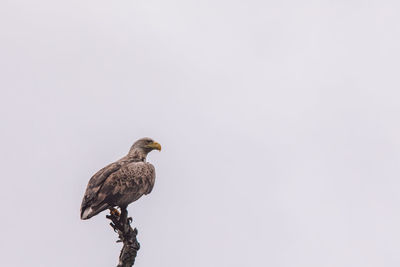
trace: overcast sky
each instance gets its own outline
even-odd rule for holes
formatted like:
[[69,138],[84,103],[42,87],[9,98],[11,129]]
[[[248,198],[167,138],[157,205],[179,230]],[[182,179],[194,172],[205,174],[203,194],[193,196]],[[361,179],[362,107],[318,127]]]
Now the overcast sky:
[[400,196],[399,192],[400,158],[400,83],[399,79],[400,45],[399,1],[351,1],[187,0],[160,1],[156,0],[1,0],[0,5],[0,148],[1,175],[0,266],[71,267],[107,267],[116,265],[121,246],[102,213],[88,221],[79,220],[79,208],[87,182],[97,170],[125,155],[134,141],[146,135],[163,144],[162,152],[152,152],[147,159],[156,166],[157,177],[153,192],[130,206],[129,211],[139,232],[140,249],[135,266],[142,267],[383,267],[400,267]]

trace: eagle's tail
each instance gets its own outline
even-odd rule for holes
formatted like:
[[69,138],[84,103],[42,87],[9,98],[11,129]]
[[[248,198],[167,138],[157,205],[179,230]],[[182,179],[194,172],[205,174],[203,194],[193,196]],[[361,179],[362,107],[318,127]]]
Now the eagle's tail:
[[106,203],[103,203],[102,205],[95,207],[91,206],[82,208],[81,211],[81,219],[84,220],[90,219],[90,218],[107,209],[111,207]]

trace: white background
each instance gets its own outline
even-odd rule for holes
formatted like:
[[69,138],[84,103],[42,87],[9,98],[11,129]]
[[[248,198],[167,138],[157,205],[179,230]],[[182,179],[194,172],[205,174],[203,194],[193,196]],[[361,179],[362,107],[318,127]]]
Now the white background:
[[399,92],[400,26],[398,1],[266,1],[120,0],[116,1],[92,0],[3,0],[0,4],[0,149],[1,175],[0,266],[97,266],[116,266],[121,244],[115,244],[116,237],[102,213],[88,221],[79,220],[79,208],[88,179],[99,169],[126,154],[133,141],[148,135],[163,144],[163,152],[151,152],[148,159],[156,166],[157,176],[154,191],[129,207],[142,246],[135,266],[142,267],[396,267],[400,266],[399,162],[400,158]]

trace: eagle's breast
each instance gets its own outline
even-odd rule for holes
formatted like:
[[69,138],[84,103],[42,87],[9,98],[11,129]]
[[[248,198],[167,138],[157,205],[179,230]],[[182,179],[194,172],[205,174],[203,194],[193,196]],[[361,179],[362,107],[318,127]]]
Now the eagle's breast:
[[[113,202],[119,206],[124,206],[129,204],[139,199],[142,195],[150,193],[154,185],[155,179],[155,170],[153,165],[149,163],[143,162],[133,162],[122,166],[118,172],[113,173],[106,183],[103,191],[108,191],[107,194],[109,196],[114,196]],[[109,190],[113,192],[110,194]]]

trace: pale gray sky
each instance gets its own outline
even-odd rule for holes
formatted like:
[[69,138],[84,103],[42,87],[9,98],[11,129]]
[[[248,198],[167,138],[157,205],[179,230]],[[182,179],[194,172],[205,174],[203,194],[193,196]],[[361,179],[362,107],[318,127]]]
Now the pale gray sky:
[[179,267],[400,267],[400,193],[400,128],[399,119],[400,5],[398,1],[260,1],[122,0],[116,1],[86,0],[2,0],[0,5],[0,82],[2,192],[0,198],[3,204],[0,226],[0,266],[77,267],[93,266],[102,267],[116,266],[120,247],[103,213],[88,221],[79,221],[79,208],[88,179],[100,168],[124,155],[135,140],[144,136],[152,137],[163,145],[163,152],[152,152],[149,159],[156,167],[157,177],[154,191],[128,208],[139,231],[141,246],[135,267]]

